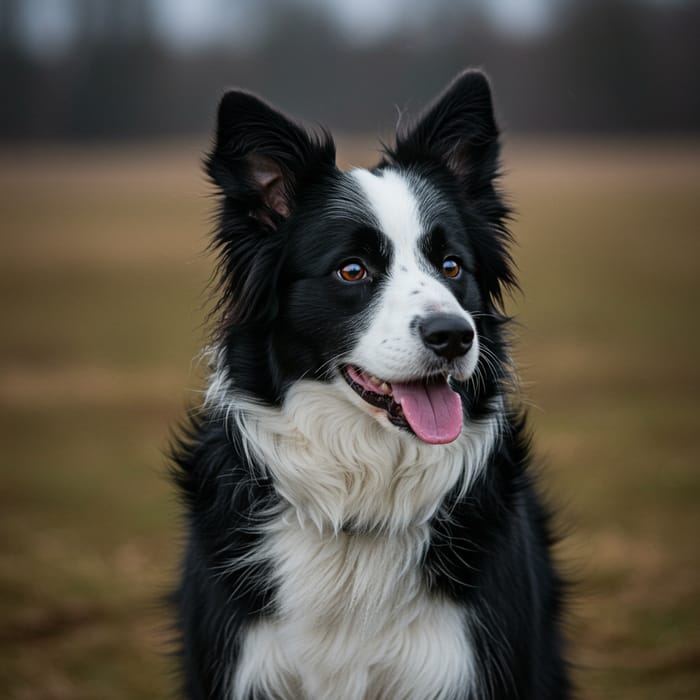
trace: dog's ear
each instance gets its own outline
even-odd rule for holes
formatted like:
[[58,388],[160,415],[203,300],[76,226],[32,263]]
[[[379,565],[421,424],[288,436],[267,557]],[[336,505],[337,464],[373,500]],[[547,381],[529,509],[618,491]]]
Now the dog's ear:
[[479,70],[467,70],[457,76],[441,95],[428,107],[416,121],[400,127],[397,133],[395,149],[388,151],[388,156],[398,164],[409,165],[417,161],[438,159],[452,171],[472,194],[477,193],[482,186],[490,183],[497,174],[499,149],[498,135],[488,78]]
[[276,286],[285,246],[285,237],[279,234],[281,225],[293,211],[299,194],[310,177],[318,177],[335,168],[335,147],[329,134],[325,132],[317,138],[257,97],[242,91],[234,90],[226,93],[220,102],[214,146],[205,161],[206,171],[223,195],[214,242],[219,257],[216,311],[221,311],[220,333],[243,324],[263,324],[275,317],[277,309]]
[[296,194],[308,172],[322,164],[333,167],[335,162],[335,148],[329,134],[324,132],[322,138],[318,138],[254,95],[238,90],[231,90],[224,95],[219,105],[215,144],[204,165],[209,175],[230,203],[244,208],[245,214],[269,227],[276,228],[291,212]]

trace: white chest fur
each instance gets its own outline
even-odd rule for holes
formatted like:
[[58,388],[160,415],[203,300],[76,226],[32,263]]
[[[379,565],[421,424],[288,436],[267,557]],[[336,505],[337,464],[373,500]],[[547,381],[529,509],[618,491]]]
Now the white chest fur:
[[429,542],[429,524],[450,491],[460,484],[464,492],[478,475],[498,436],[499,422],[497,416],[465,426],[460,437],[448,445],[428,445],[378,420],[349,401],[341,387],[317,382],[299,382],[289,391],[281,409],[249,402],[232,392],[225,374],[213,375],[207,401],[233,422],[251,462],[265,467],[282,499],[281,509],[261,518],[264,544],[254,556],[271,563],[277,591],[273,614],[247,629],[232,684],[233,699],[244,698],[255,688],[270,698],[305,700],[440,700],[463,694],[474,680],[474,662],[466,610],[427,592],[420,565]]
[[427,543],[427,526],[416,527],[396,535],[330,533],[325,536],[313,528],[300,525],[296,518],[282,515],[270,524],[267,541],[268,553],[275,561],[278,590],[276,615],[250,628],[244,640],[233,693],[237,699],[256,687],[267,697],[313,700],[418,700],[450,698],[468,688],[474,677],[474,665],[465,611],[447,601],[428,595],[420,573],[420,560]]
[[442,445],[429,445],[390,425],[380,409],[374,409],[380,416],[372,415],[352,402],[365,403],[339,378],[328,384],[312,381],[298,381],[288,392],[282,407],[276,408],[256,403],[233,393],[225,374],[216,373],[210,384],[206,402],[235,424],[242,446],[251,462],[262,466],[273,479],[276,489],[302,523],[310,523],[321,532],[332,531],[337,533],[348,524],[360,529],[399,533],[409,527],[426,523],[433,517],[449,492],[459,484],[464,494],[479,474],[498,437],[500,411],[481,421],[471,421],[454,442]]

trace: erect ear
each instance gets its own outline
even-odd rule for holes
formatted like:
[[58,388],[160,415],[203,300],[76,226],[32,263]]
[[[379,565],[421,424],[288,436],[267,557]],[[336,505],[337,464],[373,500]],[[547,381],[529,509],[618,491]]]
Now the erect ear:
[[269,226],[276,227],[280,220],[290,214],[299,188],[309,171],[320,163],[333,167],[335,159],[335,148],[329,134],[324,132],[322,139],[317,138],[254,95],[238,90],[231,90],[224,95],[219,105],[215,144],[205,163],[208,174],[219,187],[229,203],[242,206],[247,214]]
[[408,165],[419,160],[433,160],[438,159],[457,175],[468,189],[476,190],[493,179],[497,172],[499,150],[497,125],[494,117],[490,86],[486,76],[478,70],[468,70],[461,73],[415,122],[399,130],[396,139],[396,147],[388,153],[389,157],[401,164]]
[[225,94],[220,103],[214,146],[205,161],[206,170],[223,195],[214,242],[219,254],[219,301],[215,309],[222,312],[220,334],[237,324],[266,323],[276,315],[276,278],[283,258],[284,236],[273,235],[293,210],[300,192],[308,180],[335,168],[335,149],[330,135],[325,131],[320,138],[314,136],[257,97],[243,91],[233,90]]

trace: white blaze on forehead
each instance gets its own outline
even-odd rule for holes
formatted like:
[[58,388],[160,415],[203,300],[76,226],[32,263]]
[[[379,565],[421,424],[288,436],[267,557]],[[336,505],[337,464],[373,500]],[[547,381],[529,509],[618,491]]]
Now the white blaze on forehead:
[[422,232],[421,220],[418,203],[405,177],[394,171],[386,170],[377,175],[363,169],[358,169],[350,173],[358,182],[370,205],[380,229],[391,241],[394,246],[395,255],[410,252],[418,254],[417,244]]
[[[415,191],[408,176],[392,170],[381,171],[378,175],[359,169],[349,173],[358,184],[379,230],[392,248],[391,263],[385,279],[382,291],[371,307],[370,322],[350,356],[349,361],[370,373],[389,381],[400,381],[424,377],[437,360],[424,344],[416,327],[416,320],[434,313],[449,313],[464,317],[474,327],[472,319],[421,249],[420,240],[425,231],[421,215],[421,205],[430,206],[430,191],[424,186]],[[458,375],[467,376],[473,372],[477,357],[478,338],[470,351],[453,369]]]
[[428,191],[425,186],[419,189],[421,195],[417,196],[408,177],[396,171],[386,170],[377,175],[365,170],[356,170],[349,173],[355,178],[366,198],[380,231],[390,242],[392,249],[391,263],[388,272],[388,283],[384,293],[384,298],[392,311],[396,312],[404,305],[412,316],[418,313],[441,312],[464,313],[453,295],[442,282],[438,273],[428,259],[419,242],[425,232],[420,204],[427,204],[423,200]]

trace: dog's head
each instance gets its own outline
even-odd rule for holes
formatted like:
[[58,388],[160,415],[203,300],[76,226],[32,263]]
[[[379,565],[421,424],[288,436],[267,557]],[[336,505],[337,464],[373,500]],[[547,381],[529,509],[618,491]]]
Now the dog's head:
[[447,443],[459,436],[464,418],[485,411],[507,372],[499,309],[504,286],[514,283],[507,252],[506,209],[494,185],[498,172],[498,136],[488,82],[481,72],[468,71],[460,75],[416,122],[402,129],[376,169],[341,172],[335,164],[335,149],[329,134],[312,135],[255,96],[239,91],[228,92],[221,100],[215,144],[205,166],[223,196],[216,242],[220,255],[220,311],[218,341],[228,377],[237,389],[271,404],[282,402],[289,387],[303,378],[332,384],[361,410],[371,413],[390,430],[409,430],[426,443]]

